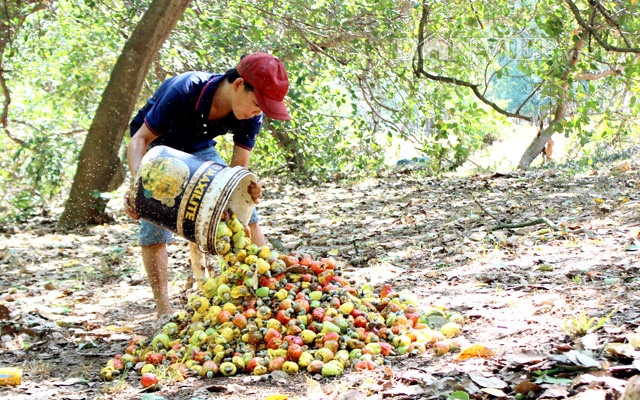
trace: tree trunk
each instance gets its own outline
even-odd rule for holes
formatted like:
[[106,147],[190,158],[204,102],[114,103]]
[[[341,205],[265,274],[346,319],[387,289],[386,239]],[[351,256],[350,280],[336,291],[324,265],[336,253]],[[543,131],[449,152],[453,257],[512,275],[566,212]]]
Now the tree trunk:
[[122,182],[124,178],[122,165],[118,153],[144,79],[157,52],[189,4],[191,0],[153,0],[126,43],[114,67],[80,153],[76,172],[70,194],[57,226],[61,231],[85,225],[101,223],[105,220],[105,212],[106,202],[99,197],[97,193],[115,190]]
[[580,39],[575,43],[570,55],[569,64],[567,70],[562,77],[563,83],[560,89],[561,91],[556,102],[556,109],[553,121],[535,137],[523,154],[519,162],[518,169],[528,169],[530,165],[537,156],[540,155],[544,147],[555,131],[557,125],[567,116],[568,110],[568,95],[569,83],[568,79],[579,60],[581,52],[588,32],[584,31]]
[[2,110],[0,116],[0,125],[8,137],[19,146],[24,146],[24,141],[13,136],[10,131],[8,118],[9,114],[9,107],[11,103],[11,95],[4,72],[5,72],[5,50],[11,47],[18,33],[27,17],[45,8],[45,1],[38,0],[36,1],[12,2],[8,4],[5,2],[0,12],[0,90],[3,96]]
[[559,99],[556,108],[555,117],[547,127],[540,131],[530,144],[520,159],[518,167],[520,169],[528,169],[530,165],[537,156],[541,154],[543,149],[554,133],[557,124],[561,122],[566,115],[567,109],[567,105],[565,99]]
[[305,163],[304,158],[301,152],[298,148],[297,142],[289,136],[286,132],[275,129],[269,123],[265,126],[277,143],[286,153],[284,157],[290,172],[296,172],[294,171],[303,172],[305,169]]

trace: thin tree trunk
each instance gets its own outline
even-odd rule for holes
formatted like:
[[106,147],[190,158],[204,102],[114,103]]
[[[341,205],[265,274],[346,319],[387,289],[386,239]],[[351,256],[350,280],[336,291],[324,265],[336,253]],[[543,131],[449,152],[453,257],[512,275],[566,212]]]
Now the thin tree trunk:
[[[15,143],[19,146],[24,145],[24,141],[18,138],[14,137],[11,133],[9,129],[8,114],[9,116],[9,108],[11,101],[11,94],[4,75],[4,69],[0,63],[0,91],[2,92],[3,98],[2,110],[0,114],[0,125],[4,131],[7,136]],[[4,54],[4,43],[0,42],[0,61]]]
[[556,108],[554,118],[547,127],[540,132],[533,140],[523,154],[519,162],[518,169],[528,169],[533,160],[541,153],[548,140],[552,137],[557,127],[564,119],[568,113],[568,95],[569,83],[568,78],[572,73],[580,58],[581,51],[584,45],[584,42],[587,35],[585,30],[580,38],[575,44],[569,56],[571,56],[567,70],[562,77],[563,83],[560,88],[561,92],[556,102]]
[[[45,1],[26,1],[22,3],[4,3],[0,13],[0,90],[3,96],[2,110],[0,116],[0,125],[8,137],[19,146],[24,145],[24,141],[13,136],[9,129],[9,109],[11,102],[11,93],[5,75],[5,51],[8,45],[12,44],[19,31],[27,17],[44,9],[45,7]],[[8,58],[12,57],[9,53]]]
[[276,129],[271,125],[267,123],[265,126],[281,148],[286,152],[284,156],[287,163],[287,167],[291,173],[297,171],[301,172],[305,170],[305,163],[303,155],[298,149],[297,142],[293,139],[285,132]]
[[118,154],[129,119],[132,113],[144,79],[157,52],[189,4],[191,0],[154,0],[150,5],[126,43],[113,69],[80,154],[76,173],[69,197],[57,226],[61,230],[71,229],[79,226],[100,223],[105,220],[104,210],[107,203],[95,194],[115,190],[124,180],[123,167]]
[[553,134],[558,123],[559,123],[565,118],[567,111],[567,105],[564,99],[559,99],[557,104],[554,118],[547,127],[541,130],[526,149],[519,162],[518,169],[528,169],[530,165],[537,156],[540,155],[544,147]]

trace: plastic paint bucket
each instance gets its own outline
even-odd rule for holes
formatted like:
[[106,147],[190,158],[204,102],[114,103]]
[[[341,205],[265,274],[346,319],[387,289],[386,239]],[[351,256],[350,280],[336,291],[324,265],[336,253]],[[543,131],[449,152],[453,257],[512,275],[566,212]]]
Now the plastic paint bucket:
[[0,367],[0,385],[21,385],[22,370],[20,368],[6,367]]
[[155,146],[144,155],[134,179],[133,202],[136,212],[145,220],[165,229],[169,230],[190,241],[197,243],[206,252],[216,254],[215,245],[217,228],[224,212],[233,212],[243,224],[247,225],[255,205],[247,189],[251,182],[256,182],[256,176],[243,167],[229,167],[199,158],[193,155],[164,146]]

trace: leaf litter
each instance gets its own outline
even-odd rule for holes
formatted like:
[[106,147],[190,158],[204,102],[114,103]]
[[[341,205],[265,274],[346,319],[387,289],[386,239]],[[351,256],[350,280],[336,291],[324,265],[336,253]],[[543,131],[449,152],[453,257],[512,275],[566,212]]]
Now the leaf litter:
[[[152,396],[165,399],[212,398],[210,388],[217,387],[215,398],[267,398],[271,396],[314,399],[435,398],[464,392],[471,398],[526,396],[549,398],[620,397],[630,376],[638,374],[640,325],[639,277],[640,204],[638,171],[632,170],[620,175],[602,174],[567,177],[558,171],[548,170],[500,175],[480,175],[469,178],[434,178],[392,173],[355,184],[330,183],[308,187],[272,181],[259,208],[264,234],[286,248],[317,257],[331,255],[346,263],[345,276],[357,284],[368,284],[378,290],[386,282],[398,290],[410,288],[423,304],[466,316],[462,333],[475,353],[465,360],[464,352],[436,356],[432,351],[418,358],[394,358],[390,365],[375,371],[345,373],[338,381],[301,375],[287,377],[276,375],[271,381],[240,376],[206,381],[190,379],[167,386]],[[0,365],[23,367],[23,385],[0,388],[0,395],[21,398],[130,398],[137,393],[138,376],[128,376],[116,385],[99,382],[98,372],[107,359],[122,351],[132,337],[151,334],[156,313],[136,243],[137,225],[123,216],[116,204],[111,205],[117,218],[114,224],[89,228],[67,235],[53,232],[54,221],[40,218],[0,236],[0,263],[5,273],[0,281],[0,325],[2,337]],[[171,299],[179,309],[193,289],[184,287],[190,271],[186,241],[179,239],[169,246]],[[541,218],[551,221],[556,230],[545,223],[517,228],[500,228],[500,224],[521,224]]]

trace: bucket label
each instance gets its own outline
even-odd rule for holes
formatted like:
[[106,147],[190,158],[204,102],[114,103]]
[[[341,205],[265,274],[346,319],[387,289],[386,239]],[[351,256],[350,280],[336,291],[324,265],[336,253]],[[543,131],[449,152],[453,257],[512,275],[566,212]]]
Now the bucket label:
[[208,168],[198,180],[193,191],[189,197],[185,212],[184,218],[195,222],[196,217],[199,206],[203,196],[218,171],[214,170],[214,168]]
[[143,165],[140,172],[141,181],[144,190],[143,194],[145,198],[157,200],[165,206],[172,207],[176,204],[176,197],[182,193],[189,180],[190,174],[189,168],[183,161],[171,158],[163,157],[158,157],[152,161]]
[[183,198],[184,205],[181,205],[177,223],[178,227],[178,233],[190,240],[195,241],[195,233],[196,221],[202,200],[205,194],[216,176],[224,167],[222,164],[207,164],[203,171],[199,171],[194,174],[194,178],[201,172],[197,178],[192,180]]
[[[136,211],[141,218],[157,226],[177,234],[188,240],[199,244],[208,251],[215,252],[215,232],[216,226],[222,215],[222,211],[233,196],[239,181],[252,175],[245,168],[239,167],[230,168],[159,144],[149,149],[142,159],[134,180],[134,188],[133,201]],[[243,195],[238,195],[239,201],[233,205],[235,210],[240,210],[238,217],[245,214],[247,220],[253,204],[246,191],[246,184],[243,188]]]

